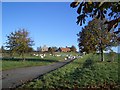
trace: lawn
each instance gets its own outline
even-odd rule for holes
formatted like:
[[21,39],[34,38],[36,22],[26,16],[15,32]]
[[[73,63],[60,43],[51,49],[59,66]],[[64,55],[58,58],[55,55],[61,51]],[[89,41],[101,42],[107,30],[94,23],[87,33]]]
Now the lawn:
[[[42,59],[39,57],[35,57],[31,56],[33,57],[28,57],[27,56],[26,61],[21,61],[23,60],[19,57],[13,59],[11,58],[3,58],[0,62],[0,66],[2,63],[2,70],[14,69],[17,68],[26,67],[37,66],[41,66],[50,64],[55,63],[61,61],[65,60],[64,59],[64,57],[60,57],[50,56],[46,56],[46,57]],[[1,70],[1,66],[0,68]]]
[[[39,66],[51,64],[57,62],[64,61],[64,59],[66,56],[67,55],[79,55],[77,53],[71,52],[64,53],[59,52],[54,54],[58,55],[62,55],[59,57],[50,55],[50,53],[46,53],[45,52],[46,56],[45,58],[41,58],[38,56],[34,56],[29,54],[25,54],[26,60],[27,61],[22,61],[21,57],[17,54],[16,55],[14,58],[15,59],[7,57],[5,58],[6,57],[2,58],[2,60],[0,62],[1,68],[0,66],[0,70],[2,67],[2,70],[5,70],[19,68],[24,67]],[[6,54],[6,56],[10,56],[8,55]]]
[[95,88],[120,88],[120,86],[118,82],[118,62],[116,61],[112,62],[108,62],[106,61],[102,62],[98,61],[99,57],[98,55],[88,54],[90,55],[85,55],[83,58],[75,60],[71,63],[65,66],[47,74],[33,81],[26,84],[19,88],[33,88],[50,89],[71,89],[86,88],[94,87]]
[[2,61],[2,70],[14,69],[15,68],[25,67],[36,66],[47,65],[51,63],[52,62],[42,62],[28,61]]

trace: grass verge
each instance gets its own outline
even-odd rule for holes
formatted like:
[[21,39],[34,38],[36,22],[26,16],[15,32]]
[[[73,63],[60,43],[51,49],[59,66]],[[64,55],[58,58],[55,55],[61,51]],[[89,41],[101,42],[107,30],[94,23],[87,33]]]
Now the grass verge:
[[120,88],[118,81],[118,62],[102,62],[98,61],[98,59],[97,55],[94,55],[90,54],[85,56],[81,59],[78,59],[67,65],[54,71],[43,76],[29,83],[24,85],[21,87],[19,88],[33,88],[50,89],[71,89],[88,88],[109,88],[111,89],[116,88]]

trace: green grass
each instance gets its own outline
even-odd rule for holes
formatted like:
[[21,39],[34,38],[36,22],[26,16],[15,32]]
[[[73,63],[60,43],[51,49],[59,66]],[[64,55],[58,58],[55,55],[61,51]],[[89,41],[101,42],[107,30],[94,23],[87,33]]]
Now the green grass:
[[2,67],[1,66],[0,69],[2,68],[3,71],[4,70],[13,69],[17,68],[26,67],[37,66],[41,66],[51,64],[57,62],[62,61],[65,59],[62,57],[58,57],[49,56],[45,57],[44,59],[42,59],[39,57],[28,57],[27,56],[26,61],[22,61],[21,57],[13,58],[15,59],[9,58],[2,58],[4,59],[0,61],[0,64],[2,64]]
[[34,88],[51,89],[71,89],[87,87],[96,87],[94,88],[106,87],[106,88],[111,86],[112,87],[116,87],[118,83],[118,62],[106,62],[108,61],[102,62],[98,61],[99,57],[100,56],[90,54],[85,56],[81,59],[74,60],[73,62],[63,67],[56,70],[41,77],[27,84],[22,86],[21,88]]
[[35,61],[37,62],[33,61],[2,61],[2,70],[14,69],[15,68],[26,67],[35,66],[39,66],[51,64],[51,62],[39,62]]
[[63,52],[59,52],[55,54],[63,55],[62,57],[61,55],[61,57],[54,56],[48,55],[51,53],[45,53],[46,55],[45,59],[44,57],[43,59],[38,56],[34,56],[31,54],[25,54],[26,60],[27,61],[22,61],[22,59],[17,53],[14,58],[10,58],[10,56],[6,54],[6,58],[4,55],[4,59],[3,57],[1,62],[0,60],[0,65],[1,65],[0,69],[5,70],[19,68],[24,67],[39,66],[51,64],[59,61],[64,61],[64,58],[67,56],[64,56],[65,55],[69,54],[67,55],[77,55],[77,54],[73,52],[61,53]]
[[64,56],[65,55],[78,55],[78,53],[72,52],[59,52],[55,54],[59,54]]

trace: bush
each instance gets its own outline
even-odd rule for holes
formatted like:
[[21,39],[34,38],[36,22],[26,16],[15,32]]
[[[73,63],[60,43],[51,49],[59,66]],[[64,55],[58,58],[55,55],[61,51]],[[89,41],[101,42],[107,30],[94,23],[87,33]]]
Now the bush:
[[110,52],[109,53],[109,58],[110,56],[109,61],[114,61],[116,54],[116,53],[112,51]]

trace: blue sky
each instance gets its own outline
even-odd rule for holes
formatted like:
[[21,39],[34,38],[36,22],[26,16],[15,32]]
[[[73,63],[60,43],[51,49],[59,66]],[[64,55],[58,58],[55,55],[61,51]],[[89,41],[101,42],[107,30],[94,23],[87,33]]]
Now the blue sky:
[[22,3],[18,2],[20,3],[3,3],[3,8],[2,6],[3,13],[2,11],[3,17],[3,36],[2,34],[3,40],[3,44],[7,38],[6,37],[9,33],[14,31],[20,28],[26,28],[30,33],[30,38],[31,36],[35,43],[35,44],[34,48],[45,45],[49,46],[53,46],[62,47],[74,45],[77,47],[77,38],[76,34],[81,30],[80,26],[76,24],[76,20],[77,14],[75,9],[71,8],[70,7],[70,3],[56,3],[58,2],[51,3],[53,2],[47,3],[42,3],[44,2],[36,3],[30,3],[26,2]]
[[2,44],[2,3],[0,1],[0,47]]
[[[72,45],[76,46],[77,49],[78,48],[77,37],[76,33],[77,34],[81,29],[82,28],[78,25],[76,23],[77,16],[76,9],[70,8],[70,3],[68,2],[44,2],[35,2],[37,3],[29,2],[20,2],[14,3],[16,2],[10,3],[7,2],[2,4],[2,42],[5,43],[6,39],[7,41],[6,35],[8,35],[12,32],[19,29],[19,28],[23,28],[27,29],[30,33],[30,37],[34,40],[35,45],[33,46],[34,48],[45,45],[50,46],[55,46],[59,47],[72,46]],[[90,19],[91,18],[88,18],[88,22]]]

